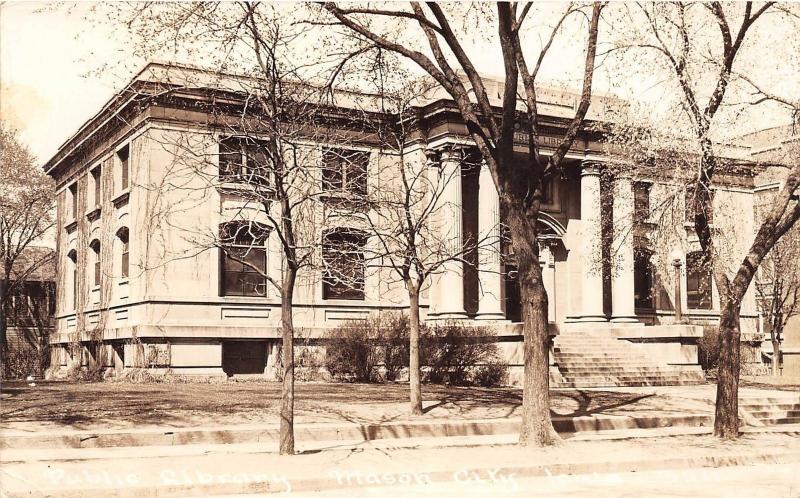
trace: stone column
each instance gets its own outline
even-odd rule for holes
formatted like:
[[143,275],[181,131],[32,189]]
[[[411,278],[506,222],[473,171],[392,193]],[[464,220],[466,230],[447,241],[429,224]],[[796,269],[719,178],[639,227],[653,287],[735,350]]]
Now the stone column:
[[[440,303],[440,274],[434,274],[429,276],[428,299],[428,310],[427,317],[431,319],[436,317],[439,313]],[[438,185],[439,171],[439,165],[438,158],[434,150],[428,148],[425,152],[427,168],[426,172],[427,176],[428,185],[433,186]],[[430,232],[434,234],[438,234],[441,223],[439,211],[433,211],[429,219],[429,224]],[[429,190],[434,191],[435,187]]]
[[540,245],[540,265],[542,268],[542,274],[543,282],[548,298],[548,319],[551,323],[556,321],[556,299],[555,262],[553,250],[553,243],[552,242],[546,242]]
[[478,221],[478,230],[480,244],[478,250],[479,299],[476,320],[505,320],[502,304],[502,283],[500,249],[500,232],[499,195],[488,165],[482,161],[479,178]]
[[601,246],[602,240],[601,225],[600,164],[594,162],[584,161],[581,167],[581,201],[580,205],[581,227],[582,269],[582,309],[577,321],[582,322],[603,322],[607,321],[603,311],[603,291]]
[[612,322],[619,323],[637,323],[634,306],[634,246],[633,241],[634,205],[634,198],[632,182],[630,178],[623,176],[618,176],[614,181],[613,202],[613,228],[614,238],[612,246]]
[[[440,175],[439,180],[443,183],[440,188],[441,196],[437,203],[438,235],[443,246],[450,255],[458,254],[463,248],[462,190],[461,165],[462,152],[459,148],[451,147],[442,151],[440,162]],[[463,264],[459,261],[451,260],[442,265],[438,281],[438,288],[437,319],[459,319],[466,318],[464,307],[463,276]]]

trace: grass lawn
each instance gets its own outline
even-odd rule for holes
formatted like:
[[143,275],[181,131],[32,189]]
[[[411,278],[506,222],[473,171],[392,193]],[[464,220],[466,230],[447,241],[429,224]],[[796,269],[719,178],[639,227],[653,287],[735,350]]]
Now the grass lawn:
[[[163,384],[41,382],[32,387],[23,382],[10,382],[2,385],[1,428],[46,427],[69,427],[80,429],[103,427],[114,428],[154,426],[187,426],[277,423],[280,391],[277,383],[236,382],[212,384],[190,383]],[[373,423],[409,419],[407,404],[408,384],[377,384],[298,383],[296,387],[296,421],[300,423],[323,422],[346,422]],[[701,402],[644,391],[632,392],[609,390],[552,390],[552,414],[574,416],[600,414],[632,415],[639,413],[699,413],[705,405]],[[423,385],[424,418],[490,418],[520,416],[521,390],[514,388],[484,388]]]

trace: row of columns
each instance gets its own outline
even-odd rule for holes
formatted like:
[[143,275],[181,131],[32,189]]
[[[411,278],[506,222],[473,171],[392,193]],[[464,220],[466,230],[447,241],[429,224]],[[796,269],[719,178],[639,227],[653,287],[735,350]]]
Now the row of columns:
[[[573,316],[571,322],[607,322],[603,307],[600,163],[584,162],[581,169],[581,257],[582,296],[580,313]],[[487,164],[482,163],[479,175],[478,218],[478,239],[492,244],[481,244],[478,250],[479,299],[476,320],[505,320],[502,303],[503,283],[500,249],[499,193]],[[633,188],[630,178],[617,177],[613,192],[614,232],[614,247],[612,259],[612,322],[621,323],[636,322],[634,309],[633,238],[631,233],[633,222]],[[463,244],[463,216],[461,168],[462,150],[453,147],[442,150],[439,164],[430,161],[431,171],[444,182],[439,200],[441,204],[434,223],[447,248],[456,253]],[[467,317],[464,307],[463,266],[457,259],[445,263],[434,278],[430,296],[431,306],[429,314],[433,319],[461,319]]]

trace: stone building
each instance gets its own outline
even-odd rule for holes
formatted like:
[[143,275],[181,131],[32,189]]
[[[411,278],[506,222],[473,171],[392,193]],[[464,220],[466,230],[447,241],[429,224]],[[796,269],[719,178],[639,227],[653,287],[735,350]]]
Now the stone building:
[[[54,366],[94,362],[117,369],[144,366],[188,374],[212,375],[267,372],[279,345],[279,296],[266,281],[224,257],[218,248],[195,249],[201,234],[221,231],[243,213],[240,191],[228,185],[202,186],[199,177],[219,178],[231,167],[231,132],[220,123],[221,107],[234,115],[243,104],[235,89],[238,78],[180,66],[151,63],[59,149],[44,167],[58,184],[58,296],[56,333],[52,337]],[[709,272],[699,265],[699,245],[687,221],[677,222],[681,291],[678,300],[691,325],[675,322],[675,287],[671,248],[642,242],[643,236],[616,237],[614,227],[635,227],[636,234],[660,221],[651,217],[657,204],[683,187],[670,178],[603,174],[610,157],[602,135],[603,109],[620,103],[609,97],[595,97],[588,120],[567,157],[565,174],[549,184],[541,218],[541,264],[550,301],[549,316],[555,340],[553,378],[567,386],[625,382],[665,383],[699,379],[697,344],[703,325],[713,325],[718,318],[719,300]],[[497,192],[486,167],[475,161],[471,141],[452,101],[434,92],[414,107],[413,134],[405,160],[434,165],[451,176],[442,197],[449,206],[447,228],[457,242],[501,232],[502,221]],[[519,293],[514,277],[513,256],[497,236],[495,245],[482,248],[474,266],[450,261],[422,294],[422,310],[426,320],[458,320],[492,327],[511,366],[522,365]],[[403,288],[376,269],[356,267],[357,285],[341,286],[313,270],[301,272],[295,297],[295,323],[311,343],[323,338],[325,331],[347,320],[362,319],[381,310],[397,310],[408,307]],[[340,189],[372,190],[381,179],[373,171],[396,158],[381,141],[379,132],[350,132],[345,145],[318,137],[307,148],[307,161],[325,162],[331,150],[352,158],[335,177]],[[714,199],[722,220],[726,205],[735,211],[728,224],[737,250],[742,252],[753,236],[753,195],[762,186],[745,150],[738,150],[740,167],[720,175]],[[564,91],[540,92],[540,113],[545,116],[541,140],[544,155],[553,149],[576,104],[576,96]],[[389,124],[398,117],[381,112],[370,97],[350,94],[338,99],[331,113],[353,110]],[[274,236],[265,236],[254,259],[271,277],[281,275],[281,254]],[[758,319],[752,295],[742,309],[744,334],[756,334]],[[597,354],[611,362],[600,375],[590,364]],[[621,365],[638,363],[643,375],[628,377]],[[318,235],[323,245],[336,243],[327,226]],[[364,181],[344,181],[355,167]],[[487,87],[499,95],[501,83],[487,79]],[[247,156],[234,159],[235,168],[247,168]],[[525,155],[525,136],[519,135],[518,154]],[[197,183],[197,189],[176,188]]]

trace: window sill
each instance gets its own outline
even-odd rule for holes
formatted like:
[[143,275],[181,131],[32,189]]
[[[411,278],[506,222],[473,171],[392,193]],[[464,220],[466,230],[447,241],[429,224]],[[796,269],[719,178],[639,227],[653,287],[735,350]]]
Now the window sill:
[[343,209],[363,211],[367,209],[369,201],[366,196],[357,195],[342,193],[327,193],[320,196],[320,199],[327,208],[338,209]]
[[125,189],[112,199],[113,204],[117,209],[125,205],[129,202],[130,189]]
[[355,298],[351,298],[333,297],[329,298],[323,297],[321,300],[328,304],[338,304],[361,303],[367,303],[366,297]]
[[229,300],[244,300],[241,302],[252,303],[262,303],[266,300],[272,297],[268,295],[258,296],[227,295],[223,294],[218,296],[222,299]]
[[67,233],[71,233],[75,231],[77,228],[78,223],[77,219],[73,219],[65,223],[64,227],[67,232]]
[[86,212],[85,215],[86,219],[91,222],[97,220],[100,216],[101,212],[101,208],[100,205],[96,205],[94,208]]
[[257,194],[264,197],[273,198],[275,194],[275,190],[266,184],[264,185],[242,181],[240,182],[220,179],[220,183],[217,187],[219,191],[241,194]]
[[118,286],[125,286],[129,285],[129,282],[128,277],[125,277],[124,279],[118,282]]

